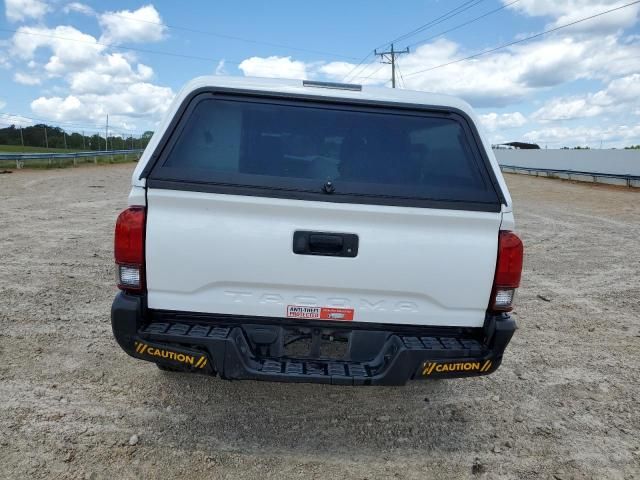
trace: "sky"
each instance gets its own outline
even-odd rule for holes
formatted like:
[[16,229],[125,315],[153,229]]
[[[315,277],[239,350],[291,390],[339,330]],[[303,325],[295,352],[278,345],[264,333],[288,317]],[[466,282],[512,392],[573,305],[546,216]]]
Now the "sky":
[[[640,2],[585,21],[579,20],[632,3],[628,0],[406,0],[398,3],[374,0],[306,2],[285,0],[263,1],[158,0],[151,3],[134,1],[4,0],[0,22],[0,126],[45,123],[57,125],[69,131],[103,132],[107,113],[113,133],[127,135],[153,130],[166,111],[174,95],[188,80],[201,75],[224,75],[278,77],[369,84],[390,87],[390,68],[372,53],[375,48],[386,50],[392,40],[399,51],[409,46],[409,53],[399,56],[398,87],[460,96],[475,108],[492,143],[528,140],[549,148],[580,145],[595,148],[617,148],[640,143]],[[531,36],[555,28],[559,30],[527,40]]]

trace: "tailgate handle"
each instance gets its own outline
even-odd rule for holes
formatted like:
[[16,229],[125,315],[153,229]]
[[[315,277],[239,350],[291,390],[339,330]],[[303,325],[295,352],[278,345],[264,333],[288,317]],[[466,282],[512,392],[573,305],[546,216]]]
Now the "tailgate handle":
[[309,234],[309,244],[310,250],[315,252],[336,253],[342,250],[344,242],[342,236],[338,235],[316,234]]
[[358,236],[354,234],[349,234],[325,232],[301,231],[295,231],[293,241],[293,249],[294,253],[304,255],[317,255],[347,257],[356,257],[358,250]]

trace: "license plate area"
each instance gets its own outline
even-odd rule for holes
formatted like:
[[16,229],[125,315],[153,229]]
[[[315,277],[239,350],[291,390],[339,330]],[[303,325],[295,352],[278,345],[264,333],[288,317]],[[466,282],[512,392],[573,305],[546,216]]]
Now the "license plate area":
[[311,328],[307,329],[286,329],[284,336],[284,356],[289,358],[347,360],[348,356],[349,344],[350,335],[316,328]]

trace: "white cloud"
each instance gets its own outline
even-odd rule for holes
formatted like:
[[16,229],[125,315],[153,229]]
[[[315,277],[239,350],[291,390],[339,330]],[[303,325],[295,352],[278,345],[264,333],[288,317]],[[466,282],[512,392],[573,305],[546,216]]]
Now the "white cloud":
[[[98,44],[96,38],[69,26],[59,26],[52,29],[41,27],[23,27],[14,35],[10,49],[13,56],[29,68],[29,73],[16,72],[13,80],[25,84],[34,84],[47,78],[56,77],[66,83],[66,88],[58,86],[49,93],[31,102],[31,109],[38,117],[61,122],[102,123],[106,114],[110,114],[110,123],[118,128],[132,128],[143,124],[145,129],[157,121],[168,106],[174,95],[172,89],[151,83],[154,73],[152,68],[136,61],[135,56],[129,53],[108,53],[107,47]],[[50,56],[43,62],[39,61],[42,51]]]
[[103,34],[101,38],[101,42],[111,43],[134,42],[134,43],[159,41],[164,38],[166,31],[166,27],[163,23],[160,15],[153,5],[146,5],[134,11],[125,10],[113,12],[107,12],[99,16],[99,22],[103,30]]
[[44,0],[5,0],[5,13],[8,20],[12,22],[17,22],[26,20],[30,18],[39,19],[43,17],[48,12],[49,7]]
[[[554,20],[547,27],[553,27],[563,25],[613,9],[628,4],[629,0],[521,0],[508,7],[513,10],[529,16],[542,17],[549,17]],[[632,26],[637,20],[640,4],[636,4],[584,22],[570,28],[573,32],[613,31]],[[512,0],[503,0],[504,4],[511,3]]]
[[640,74],[635,74],[619,78],[610,82],[607,87],[594,93],[590,93],[579,96],[573,96],[553,99],[545,103],[542,107],[532,114],[532,118],[543,123],[566,120],[595,117],[604,113],[627,113],[640,106]]
[[11,68],[11,64],[7,56],[4,52],[0,51],[0,68],[4,69],[8,69]]
[[567,127],[548,127],[531,131],[523,135],[525,140],[537,143],[556,147],[582,145],[595,147],[600,145],[601,142],[609,146],[624,146],[630,143],[637,143],[640,136],[640,124],[632,125],[621,124],[623,125],[615,125],[591,127],[587,126]]
[[493,112],[479,116],[480,120],[487,130],[492,132],[501,129],[505,129],[521,127],[527,123],[527,118],[519,112],[506,113],[500,114]]
[[[635,74],[616,79],[610,82],[603,95],[616,101],[621,102],[632,101],[630,100],[640,101],[640,73],[635,73]],[[605,99],[599,98],[599,92],[594,95],[600,103],[606,103]]]
[[73,2],[66,5],[63,9],[64,13],[69,13],[74,12],[89,16],[95,15],[95,11],[89,6],[85,4],[78,2]]
[[19,72],[14,73],[14,81],[20,84],[25,85],[32,86],[41,84],[41,80],[39,77],[32,75]]
[[[565,36],[554,36],[516,46],[471,60],[449,64],[474,52],[463,51],[460,45],[443,38],[420,46],[409,54],[402,56],[399,62],[402,77],[401,84],[404,88],[450,94],[462,97],[476,107],[501,107],[522,101],[540,91],[580,79],[594,79],[608,81],[613,78],[631,74],[640,70],[640,43],[621,43],[617,35],[594,35],[587,37]],[[359,66],[347,62],[307,63],[288,57],[267,57],[252,57],[243,61],[239,67],[245,75],[254,76],[296,78],[326,78],[333,81],[343,81],[356,67],[355,76],[351,75],[348,80],[353,83],[389,85],[390,67],[376,62]]]
[[[348,75],[354,71],[356,65],[346,62],[340,61],[338,62],[333,62],[320,66],[319,72],[332,78],[338,79],[336,78],[344,79]],[[373,70],[369,70],[370,73]]]
[[59,26],[53,29],[38,27],[20,27],[12,40],[11,52],[16,56],[24,60],[32,60],[37,49],[44,48],[49,49],[53,53],[45,67],[49,73],[59,75],[68,71],[91,65],[97,61],[100,55],[104,51],[105,47],[96,43],[96,39],[90,35],[84,33],[71,26]]
[[14,125],[18,127],[22,126],[23,127],[35,124],[33,120],[23,116],[0,113],[0,126],[4,127],[5,126],[9,126]]
[[292,57],[285,57],[271,56],[266,58],[258,57],[252,57],[244,60],[238,67],[243,72],[245,76],[267,77],[276,78],[283,78],[304,79],[308,78],[307,69],[307,64],[301,61],[292,60]]
[[0,109],[4,108],[6,106],[6,102],[4,100],[0,99]]
[[[406,88],[450,94],[463,97],[476,107],[501,107],[524,100],[543,90],[580,79],[593,79],[606,81],[640,71],[640,43],[621,43],[618,35],[594,35],[586,37],[569,35],[557,35],[515,46],[470,60],[448,64],[475,52],[462,50],[461,46],[444,38],[420,46],[411,53],[400,58],[399,63]],[[389,84],[390,66],[373,62],[357,68],[349,80],[354,83],[375,84]],[[327,63],[314,70],[308,63],[304,67],[309,77],[321,75],[331,80],[342,81],[356,65],[340,61]]]
[[544,123],[544,122],[564,120],[592,117],[596,116],[602,113],[602,107],[590,104],[586,98],[575,98],[561,99],[557,98],[548,102],[540,109],[533,113],[532,118]]
[[153,70],[149,67],[143,64],[137,64],[135,70],[127,59],[120,53],[114,53],[102,56],[99,61],[90,69],[86,69],[70,73],[68,77],[71,91],[76,94],[92,93],[101,94],[108,93],[122,89],[122,87],[138,82],[145,82],[151,79],[153,75]]
[[62,122],[72,121],[79,122],[102,123],[108,113],[112,125],[122,128],[131,128],[136,125],[135,120],[153,118],[157,119],[165,112],[173,98],[174,94],[170,88],[155,85],[148,83],[134,83],[116,92],[107,94],[87,93],[77,95],[73,94],[63,97],[40,97],[31,102],[31,109],[37,116]]
[[[532,90],[518,78],[518,72],[522,71],[523,63],[516,60],[511,52],[501,52],[481,58],[475,61],[463,62],[413,75],[411,73],[448,63],[465,55],[457,44],[446,40],[439,40],[418,47],[413,54],[406,55],[402,61],[401,68],[406,88],[451,94],[462,97],[475,106],[503,106],[519,101]],[[379,73],[386,81],[389,77],[389,70],[385,68]]]

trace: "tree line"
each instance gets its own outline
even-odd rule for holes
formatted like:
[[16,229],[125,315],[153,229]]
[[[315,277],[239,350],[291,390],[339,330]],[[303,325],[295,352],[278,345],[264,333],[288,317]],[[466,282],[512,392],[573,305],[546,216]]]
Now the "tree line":
[[0,145],[13,145],[29,147],[42,147],[49,148],[93,151],[135,149],[145,148],[154,132],[147,131],[140,135],[119,136],[109,135],[107,144],[105,137],[98,134],[86,135],[77,132],[69,133],[61,128],[43,124],[38,124],[27,127],[21,127],[13,125],[0,129]]

